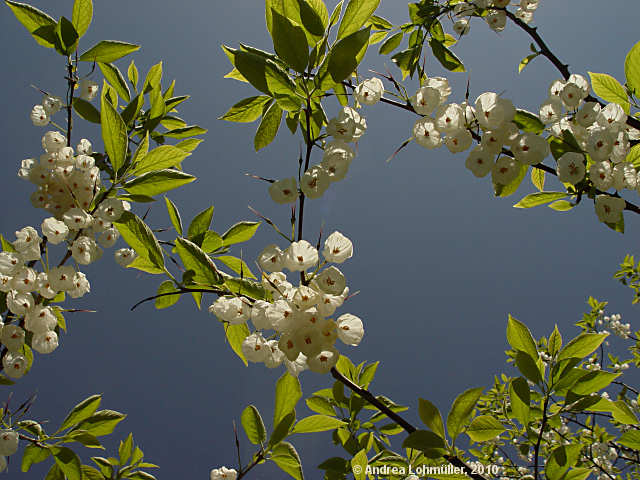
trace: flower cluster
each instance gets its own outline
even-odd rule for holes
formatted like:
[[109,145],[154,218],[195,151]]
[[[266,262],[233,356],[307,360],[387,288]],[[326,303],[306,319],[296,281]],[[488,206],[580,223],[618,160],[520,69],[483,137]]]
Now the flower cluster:
[[[323,160],[318,164],[312,166],[306,170],[300,179],[300,191],[308,198],[320,198],[328,188],[331,183],[344,179],[355,154],[349,143],[357,141],[363,134],[367,128],[366,121],[354,108],[344,107],[337,117],[331,119],[326,128],[327,134],[333,137],[333,140],[327,143],[324,148]],[[294,176],[274,182],[269,189],[270,196],[276,203],[283,204],[293,203],[297,200],[299,193],[297,182]],[[363,92],[363,98],[373,99],[376,95],[378,99],[382,96],[382,91],[376,92]]]
[[212,469],[210,473],[210,480],[236,480],[238,474],[235,469],[230,469],[224,466]]
[[616,335],[624,339],[628,339],[631,334],[631,327],[629,323],[621,323],[621,314],[613,314],[609,316],[602,316],[598,321],[598,325],[604,325],[608,330],[605,330],[606,333],[609,330]]
[[[485,20],[491,29],[497,32],[504,30],[507,18],[506,7],[513,3],[519,5],[514,15],[526,24],[533,22],[533,15],[539,4],[539,0],[524,0],[512,2],[511,0],[475,0],[458,3],[454,6],[454,21],[453,28],[456,34],[460,36],[467,34],[470,28],[470,18],[473,16],[483,16]],[[487,15],[483,15],[484,10],[488,10]]]
[[[243,342],[242,351],[248,361],[264,363],[268,368],[274,368],[284,362],[288,370],[295,375],[308,368],[319,373],[327,373],[336,363],[340,355],[334,344],[338,338],[347,345],[359,345],[364,333],[362,321],[358,317],[347,313],[332,320],[335,310],[342,305],[349,293],[345,278],[339,269],[327,263],[341,263],[351,257],[353,252],[352,242],[339,232],[335,232],[326,239],[322,253],[324,261],[320,264],[318,251],[305,240],[291,243],[283,252],[277,245],[269,245],[260,254],[258,262],[263,271],[262,285],[274,296],[272,302],[258,300],[252,304],[242,297],[219,297],[208,309],[220,320],[232,324],[244,323],[250,319],[255,329]],[[301,272],[305,279],[296,287],[288,281],[284,269],[294,272]],[[265,331],[272,331],[276,333],[265,337]]]
[[[52,121],[52,117],[63,108],[64,104],[63,100],[59,97],[54,95],[45,94],[41,103],[34,106],[30,115],[30,119],[35,126],[46,126]],[[93,100],[97,95],[99,88],[97,83],[88,79],[84,79],[79,82],[78,86],[81,100],[89,101]]]

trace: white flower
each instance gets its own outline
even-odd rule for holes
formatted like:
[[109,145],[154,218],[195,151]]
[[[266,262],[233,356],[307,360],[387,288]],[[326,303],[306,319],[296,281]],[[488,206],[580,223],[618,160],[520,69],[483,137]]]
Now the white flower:
[[37,231],[33,227],[27,226],[18,231],[15,232],[16,239],[13,243],[14,248],[20,253],[23,254],[22,259],[29,260],[31,259],[26,259],[23,253],[37,248],[38,254],[37,258],[40,258],[39,247],[42,239],[38,235]]
[[581,102],[586,96],[586,94],[579,84],[567,81],[562,90],[560,94],[560,98],[565,106],[570,109],[574,109],[578,107]]
[[[501,152],[503,146],[506,142],[507,130],[503,128],[495,130],[489,130],[485,131],[482,135],[480,144],[484,150],[484,151],[489,152],[495,156],[496,155]],[[520,135],[518,132],[518,138]]]
[[62,218],[64,222],[70,230],[80,230],[91,226],[93,222],[93,217],[89,213],[78,207],[75,207],[70,209],[65,212]]
[[456,34],[460,36],[466,35],[469,32],[470,28],[469,20],[466,18],[459,18],[453,25],[453,29]]
[[595,201],[595,210],[599,220],[606,223],[615,224],[622,218],[622,213],[626,203],[624,199],[607,195],[597,195]]
[[90,284],[85,274],[81,272],[77,272],[75,275],[73,280],[74,288],[68,291],[69,295],[73,298],[79,298],[90,292]]
[[441,105],[437,110],[435,114],[435,120],[436,128],[441,132],[448,134],[454,134],[464,128],[465,122],[465,113],[460,105],[453,103],[451,104]]
[[221,321],[227,322],[231,324],[240,324],[245,322],[250,318],[251,312],[251,306],[244,302],[246,301],[239,297],[219,297],[209,308],[209,312],[215,315]]
[[628,189],[635,190],[637,186],[637,174],[633,165],[628,162],[624,162],[614,165],[612,173],[613,179],[613,188],[621,192],[624,188]]
[[28,364],[27,360],[24,355],[17,353],[9,352],[4,355],[2,362],[4,369],[6,375],[12,378],[19,378],[23,376],[26,371]]
[[275,330],[281,333],[287,332],[292,330],[295,323],[295,314],[293,309],[289,303],[285,300],[278,300],[265,309],[265,313],[269,323]]
[[604,191],[608,190],[612,186],[613,180],[612,169],[610,161],[604,161],[602,162],[596,162],[591,165],[589,171],[589,177],[592,182],[597,189]]
[[561,79],[557,79],[552,82],[549,88],[549,95],[551,96],[555,96],[560,97],[561,94],[564,87],[566,83],[565,81]]
[[58,293],[54,290],[53,290],[49,281],[47,273],[42,272],[38,274],[37,280],[38,286],[38,291],[41,296],[48,299],[53,299]]
[[102,201],[96,212],[96,216],[105,220],[109,222],[114,222],[118,221],[125,210],[123,201],[119,199],[115,198],[108,198]]
[[384,86],[381,80],[376,77],[364,81],[357,86],[354,92],[354,96],[359,103],[370,106],[376,104],[381,98],[384,92]]
[[137,255],[133,249],[122,248],[115,251],[114,256],[116,263],[123,267],[126,267],[133,262]]
[[601,108],[600,104],[596,102],[586,102],[576,114],[575,119],[577,123],[584,127],[589,127],[595,122],[599,112],[600,112]]
[[27,267],[21,267],[14,275],[11,281],[11,288],[19,292],[24,293],[35,291],[37,288],[37,276],[36,272],[32,269]]
[[473,142],[473,138],[470,132],[466,130],[460,130],[457,132],[449,135],[445,138],[444,143],[448,149],[452,153],[458,153],[466,150],[470,147]]
[[47,354],[52,352],[58,347],[59,343],[58,336],[55,331],[47,331],[47,332],[35,334],[32,339],[32,346],[34,350],[41,354]]
[[51,95],[44,95],[42,102],[42,106],[48,115],[53,115],[58,112],[62,108],[63,104],[63,100],[59,97]]
[[52,330],[54,330],[57,325],[57,319],[50,307],[46,307],[42,305],[37,305],[30,311],[26,313],[25,320],[25,328],[34,333],[43,333]]
[[250,317],[255,329],[260,330],[272,329],[273,327],[269,321],[266,315],[266,309],[272,304],[262,300],[256,300],[251,307],[251,312]]
[[294,242],[284,251],[284,265],[291,271],[304,271],[318,263],[318,252],[307,240],[301,240],[298,242]]
[[602,128],[622,128],[626,120],[627,116],[621,106],[616,103],[610,103],[599,111],[596,117],[596,121]]
[[446,77],[430,77],[425,81],[423,85],[429,87],[435,88],[439,91],[440,95],[440,104],[444,103],[447,99],[451,93],[451,88]]
[[529,132],[525,132],[517,138],[512,147],[515,158],[520,162],[529,165],[534,165],[542,162],[547,155],[549,155],[550,151],[549,145],[546,139],[534,133]]
[[356,110],[347,106],[338,114],[338,116],[330,120],[326,128],[327,133],[337,139],[343,140],[347,142],[356,141],[359,139],[367,128],[366,121]]
[[76,148],[76,149],[79,154],[90,155],[93,153],[92,146],[91,142],[89,140],[85,139],[81,139]]
[[493,10],[488,14],[485,18],[488,24],[491,29],[497,32],[504,30],[506,23],[506,12],[498,10],[499,11]]
[[300,180],[300,186],[303,193],[306,197],[314,199],[322,196],[328,187],[330,183],[329,175],[322,165],[314,165],[305,172]]
[[493,169],[495,154],[481,146],[476,146],[470,153],[465,162],[465,167],[471,171],[476,177],[480,178],[485,176]]
[[281,271],[283,268],[282,250],[275,244],[271,244],[264,248],[258,257],[258,263],[260,267],[263,271],[270,272]]
[[318,304],[321,299],[319,293],[308,286],[302,285],[295,289],[293,294],[292,299],[293,304],[297,306],[301,310],[306,310]]
[[617,134],[613,142],[611,153],[611,160],[615,163],[620,163],[625,161],[631,147],[629,138],[628,133],[624,130],[620,130]]
[[86,101],[91,101],[95,98],[97,94],[99,89],[99,85],[95,82],[85,78],[79,82],[80,98]]
[[297,328],[293,334],[294,344],[300,348],[300,351],[308,357],[315,355],[323,349],[324,344],[323,337],[319,329],[315,325],[307,324],[301,328]]
[[65,240],[69,232],[69,228],[64,222],[57,219],[53,217],[49,217],[42,222],[41,229],[44,236],[47,237],[47,241],[51,244],[55,245],[59,244]]
[[318,286],[324,293],[332,295],[340,295],[346,286],[346,280],[343,274],[334,266],[330,266],[321,272],[315,279]]
[[363,324],[360,318],[351,314],[344,314],[337,318],[337,336],[344,344],[356,346],[360,343],[364,334]]
[[4,326],[0,335],[0,340],[10,352],[21,352],[23,346],[25,342],[25,331],[19,326],[14,324],[10,324]]
[[264,363],[267,368],[275,368],[279,366],[283,361],[285,357],[284,353],[280,350],[278,345],[278,341],[274,339],[267,342],[267,354]]
[[95,159],[89,155],[80,154],[75,158],[74,163],[75,168],[81,171],[86,171],[94,167],[95,163]]
[[237,476],[237,471],[234,469],[229,469],[224,466],[217,469],[212,469],[210,473],[210,480],[236,480]]
[[508,122],[512,121],[515,115],[515,108],[510,100],[501,98],[495,92],[487,92],[482,94],[477,98],[475,103],[476,113],[476,117],[481,127],[486,130],[493,130],[498,129]]
[[287,358],[283,359],[288,372],[293,376],[297,377],[300,373],[308,368],[307,362],[307,358],[304,354],[300,353],[296,359],[292,361]]
[[30,310],[34,307],[34,301],[33,296],[29,293],[21,293],[15,290],[10,290],[7,295],[6,300],[8,309],[13,313],[18,316],[23,316]]
[[103,252],[93,239],[87,236],[79,236],[73,243],[71,249],[72,255],[76,262],[83,265],[87,265],[99,259]]
[[6,275],[14,275],[22,267],[24,263],[19,254],[12,252],[3,251],[5,252],[0,252],[0,273]]
[[106,230],[100,235],[98,239],[98,243],[104,248],[110,248],[114,246],[120,236],[119,231],[113,227]]
[[437,88],[428,86],[422,86],[411,99],[411,104],[416,112],[421,115],[429,115],[441,104],[441,93]]
[[49,124],[50,120],[49,116],[46,111],[42,105],[35,105],[32,110],[30,114],[30,118],[34,126],[40,127],[45,126]]
[[273,182],[269,188],[269,193],[273,201],[279,204],[287,204],[295,202],[298,196],[297,182],[293,176],[288,178]]
[[329,347],[331,348],[324,349],[315,355],[307,358],[307,364],[310,370],[319,373],[323,374],[327,373],[336,365],[340,355],[338,351],[335,347]]
[[256,332],[246,337],[242,343],[241,348],[244,355],[247,361],[257,363],[264,362],[269,354],[269,347],[266,341],[261,334]]
[[351,162],[355,155],[354,151],[351,148],[346,142],[338,140],[334,140],[325,147],[323,158],[321,164],[327,172],[330,181],[333,182],[341,180],[345,177]]
[[550,124],[559,121],[562,115],[563,108],[561,99],[556,96],[550,96],[546,101],[542,103],[540,108],[539,115],[541,120],[546,124]]
[[56,267],[49,270],[48,278],[51,288],[55,291],[68,291],[73,289],[74,285],[73,281],[76,273],[72,266],[64,265],[65,266]]
[[507,185],[517,177],[520,169],[520,164],[516,159],[506,156],[501,156],[496,162],[492,169],[492,179],[495,184],[502,185]]
[[322,253],[326,261],[339,264],[352,257],[353,253],[353,244],[349,239],[338,231],[334,231],[325,241]]
[[582,154],[574,152],[566,152],[557,160],[557,169],[558,179],[562,182],[567,182],[575,185],[584,179],[585,173],[585,169],[584,158]]
[[54,131],[46,132],[42,139],[42,146],[44,150],[48,153],[53,153],[57,152],[61,149],[66,146],[66,137],[62,134],[58,132]]
[[590,130],[587,142],[586,149],[589,154],[596,161],[606,161],[613,148],[615,138],[609,130],[602,128],[593,128],[593,127],[588,130]]
[[9,276],[4,274],[0,273],[0,292],[4,292],[5,293],[9,292],[10,289],[11,291],[11,283],[12,277]]
[[413,137],[418,144],[429,149],[433,149],[442,146],[442,139],[440,133],[436,128],[434,120],[429,117],[425,117],[416,121],[413,127]]
[[7,456],[12,455],[17,452],[19,441],[19,436],[17,432],[11,429],[7,429],[0,432],[0,455]]

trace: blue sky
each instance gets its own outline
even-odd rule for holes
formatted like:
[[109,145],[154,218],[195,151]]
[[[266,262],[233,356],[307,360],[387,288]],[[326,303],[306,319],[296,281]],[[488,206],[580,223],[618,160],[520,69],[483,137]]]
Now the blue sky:
[[[307,202],[306,238],[314,242],[321,227],[328,233],[337,229],[354,240],[355,254],[342,268],[352,290],[361,292],[342,309],[364,319],[366,335],[360,347],[341,349],[356,362],[382,360],[372,391],[413,407],[406,417],[417,423],[417,397],[428,398],[445,411],[458,393],[472,386],[489,385],[497,372],[514,373],[505,363],[505,326],[508,312],[528,324],[535,336],[548,335],[556,322],[566,339],[578,332],[572,325],[586,309],[588,295],[611,302],[611,313],[618,312],[633,325],[630,293],[611,278],[626,253],[637,253],[638,220],[626,213],[627,232],[623,237],[600,224],[588,202],[570,213],[556,213],[545,207],[524,211],[511,206],[534,188],[526,180],[518,193],[506,199],[494,199],[488,179],[476,179],[464,167],[465,156],[409,145],[390,164],[384,161],[410,134],[414,118],[385,104],[363,109],[369,125],[346,180],[333,185],[322,199]],[[103,407],[126,412],[129,417],[115,430],[114,441],[132,432],[149,460],[162,465],[157,478],[206,478],[211,467],[236,465],[232,425],[247,404],[256,403],[266,419],[271,418],[274,382],[282,374],[255,364],[245,368],[225,343],[221,325],[204,310],[199,312],[186,297],[170,310],[156,311],[150,303],[131,313],[129,307],[157,290],[159,278],[119,268],[107,254],[100,262],[83,269],[91,280],[92,294],[72,304],[98,313],[68,315],[69,330],[55,354],[37,357],[32,372],[13,389],[18,400],[36,391],[39,400],[32,410],[34,417],[59,422],[70,407],[92,393],[104,393]],[[176,93],[193,96],[180,110],[182,118],[210,129],[203,144],[183,165],[199,181],[169,195],[188,220],[212,203],[215,207],[213,226],[220,233],[239,220],[254,220],[249,204],[286,228],[290,211],[270,202],[265,184],[247,178],[245,172],[274,178],[295,175],[300,141],[284,129],[273,144],[257,154],[252,149],[256,125],[229,124],[217,119],[235,102],[254,93],[248,86],[222,77],[231,68],[219,45],[243,43],[270,50],[261,2],[245,0],[227,2],[187,1],[96,1],[94,22],[80,49],[85,49],[100,39],[118,39],[143,45],[132,57],[142,72],[163,59],[166,80],[177,78]],[[33,210],[28,200],[33,187],[15,177],[20,160],[39,154],[43,130],[32,126],[27,114],[40,97],[29,84],[63,95],[65,86],[63,58],[36,45],[5,7],[0,16],[0,41],[4,46],[0,101],[5,109],[0,121],[4,150],[0,189],[4,198],[0,229],[7,237],[23,225],[39,225],[46,212]],[[545,40],[574,73],[607,72],[622,81],[625,53],[638,41],[636,21],[640,8],[636,1],[615,2],[615,8],[594,0],[543,1],[534,18]],[[467,66],[467,73],[448,74],[453,90],[450,101],[461,101],[469,78],[472,98],[486,91],[504,92],[518,107],[536,111],[558,73],[540,57],[518,76],[517,63],[529,53],[529,39],[512,25],[498,35],[476,18],[469,34],[454,49]],[[316,478],[315,465],[334,454],[327,435],[295,438],[308,478]],[[280,240],[265,224],[241,254],[253,259],[264,246]],[[383,0],[378,13],[398,24],[407,21],[404,2]],[[331,385],[330,377],[306,372],[300,377],[305,395]],[[72,1],[32,2],[55,17],[70,16]],[[394,68],[388,57],[378,57],[374,47],[360,70]],[[154,228],[170,225],[162,202],[155,202],[149,218]],[[100,133],[95,126],[82,124],[73,140],[86,136],[99,146]],[[430,75],[444,74],[431,57],[426,66]],[[325,108],[330,116],[339,109],[330,99]],[[270,470],[257,470],[252,478],[268,478]],[[408,91],[417,89],[417,81],[405,80]],[[18,468],[17,457],[11,466],[12,479]],[[251,451],[245,442],[243,450],[245,460]],[[303,406],[297,417],[310,414]]]

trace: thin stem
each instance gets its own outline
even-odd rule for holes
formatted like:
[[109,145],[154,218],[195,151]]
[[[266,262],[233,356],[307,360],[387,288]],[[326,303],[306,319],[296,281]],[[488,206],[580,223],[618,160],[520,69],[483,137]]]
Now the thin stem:
[[[311,119],[311,111],[310,98],[307,96],[307,105],[305,109],[306,127],[306,152],[304,166],[304,173],[308,169],[313,146],[313,143],[311,137],[311,127],[310,123]],[[297,241],[302,240],[303,236],[304,206],[305,202],[305,195],[301,190],[299,203],[298,224]],[[307,283],[305,276],[304,271],[300,271],[301,285],[306,285]]]
[[240,469],[238,473],[237,480],[241,480],[244,476],[264,459],[265,454],[264,450],[261,449],[258,453],[253,461],[248,465],[244,468]]
[[541,423],[540,429],[534,451],[534,474],[536,480],[539,478],[539,452],[545,425],[547,421],[547,410],[550,397],[549,394],[547,394],[544,401],[543,408],[543,415]]
[[[360,387],[344,376],[334,367],[331,369],[331,373],[334,378],[382,412],[398,425],[402,427],[408,433],[413,433],[418,429],[402,417],[385,405],[366,389]],[[472,473],[472,469],[462,460],[458,457],[454,455],[444,455],[443,457],[452,465],[462,468],[466,475],[476,480],[486,480],[484,476],[478,474]]]

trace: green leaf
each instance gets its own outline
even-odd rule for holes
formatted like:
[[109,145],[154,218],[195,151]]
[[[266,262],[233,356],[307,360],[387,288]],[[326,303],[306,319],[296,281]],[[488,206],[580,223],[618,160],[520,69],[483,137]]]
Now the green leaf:
[[623,424],[630,425],[638,425],[638,419],[636,416],[628,406],[623,400],[619,400],[612,403],[612,407],[611,412],[615,420]]
[[640,168],[640,144],[639,144],[632,146],[625,160],[627,162],[631,162],[636,169]]
[[181,218],[180,214],[176,205],[167,197],[165,197],[165,201],[168,213],[171,221],[178,235],[183,236],[183,230]]
[[201,247],[206,253],[210,253],[215,251],[222,247],[223,243],[222,237],[215,232],[211,231],[208,231],[204,233],[202,242]]
[[241,415],[241,423],[250,442],[257,445],[266,442],[266,429],[261,416],[257,408],[253,405],[248,405],[243,411]]
[[51,454],[51,450],[48,448],[44,448],[32,443],[25,447],[22,460],[21,467],[21,472],[28,472],[32,465],[36,463],[39,463],[47,459]]
[[562,478],[562,480],[585,480],[592,474],[591,469],[587,468],[573,468],[565,474]]
[[464,425],[468,420],[476,404],[482,393],[483,388],[473,388],[465,391],[458,396],[453,403],[447,418],[447,430],[454,443],[456,438],[461,432]]
[[534,59],[540,55],[541,54],[537,52],[529,55],[521,60],[518,66],[518,73],[521,73],[524,68]]
[[150,171],[143,174],[133,180],[129,181],[122,185],[124,189],[131,194],[152,196],[166,192],[192,182],[197,178],[193,176],[176,170],[168,169]]
[[337,40],[343,39],[356,32],[367,22],[378,7],[380,0],[349,0],[337,33]]
[[244,295],[257,300],[264,300],[271,301],[271,295],[260,282],[256,282],[252,280],[233,278],[226,278],[223,285],[230,291],[237,295]]
[[[438,458],[444,455],[445,451],[445,443],[442,437],[431,431],[425,430],[418,430],[409,434],[404,440],[402,444],[403,448],[413,448],[422,451],[427,458]],[[453,430],[449,430],[450,433]]]
[[216,259],[228,267],[233,271],[244,278],[250,278],[255,280],[256,278],[246,263],[242,260],[236,257],[232,256],[217,256]]
[[518,351],[515,359],[515,363],[518,369],[526,378],[535,383],[538,384],[542,382],[542,376],[536,362],[530,355],[522,351]]
[[571,392],[582,396],[597,392],[605,388],[621,375],[620,373],[616,374],[604,371],[594,371],[586,374],[579,378],[570,388]]
[[128,461],[131,456],[133,449],[133,437],[131,433],[130,433],[123,443],[121,440],[118,451],[119,457],[119,461],[120,465],[126,465]]
[[[328,57],[328,71],[334,83],[340,83],[352,74],[356,69],[367,48],[370,36],[371,26],[346,36],[334,45]],[[358,0],[351,0],[349,6],[353,3],[357,3]],[[371,0],[359,0],[362,1],[371,3]],[[373,1],[377,7],[378,0]]]
[[221,276],[210,257],[194,243],[184,238],[176,238],[176,249],[183,262],[184,266],[187,270],[193,270],[195,274],[193,279],[194,283],[211,286],[220,285],[223,281]]
[[565,197],[568,195],[563,192],[535,192],[537,193],[530,194],[526,196],[513,206],[516,208],[530,208],[546,204]]
[[242,343],[251,333],[245,323],[240,324],[225,324],[225,334],[228,342],[232,349],[247,367],[248,363],[242,351]]
[[128,473],[127,478],[131,480],[156,480],[156,477],[146,472],[142,471],[138,471],[129,474]]
[[549,456],[545,468],[546,477],[550,480],[560,479],[563,474],[571,467],[575,465],[578,460],[582,446],[583,445],[563,445],[554,449]]
[[193,241],[195,237],[205,233],[210,227],[214,210],[212,205],[195,216],[188,228],[188,238]]
[[124,42],[109,40],[103,40],[82,54],[79,59],[81,61],[96,62],[111,63],[131,53],[140,49],[140,46]]
[[45,478],[45,480],[65,480],[65,476],[62,471],[57,464],[58,463],[54,463],[48,472]]
[[171,145],[163,145],[152,150],[147,154],[138,159],[137,159],[131,174],[138,176],[152,171],[171,168],[176,166],[182,162],[186,157],[190,156],[190,153]]
[[562,345],[562,337],[556,324],[552,333],[549,338],[548,345],[548,349],[549,353],[553,356],[558,353]]
[[263,117],[256,132],[254,140],[254,149],[257,151],[269,145],[275,138],[277,134],[282,118],[283,111],[277,103],[274,103],[268,108]]
[[429,401],[425,399],[419,398],[419,415],[423,423],[443,439],[445,438],[445,432],[442,417],[437,407]]
[[102,136],[106,152],[110,160],[114,170],[116,172],[124,165],[126,158],[128,146],[128,141],[127,128],[122,118],[111,103],[107,101],[103,93],[101,104],[101,114]]
[[161,134],[165,137],[180,139],[206,134],[208,130],[196,125],[179,128],[170,130]]
[[331,403],[326,398],[318,396],[313,396],[306,399],[305,402],[309,409],[313,411],[324,415],[335,416],[335,411]]
[[82,480],[81,462],[78,456],[70,449],[66,447],[53,447],[51,448],[56,464],[68,480]]
[[[180,293],[175,295],[164,295],[155,299],[155,305],[156,309],[164,309],[176,304],[180,297]],[[179,291],[171,280],[165,280],[159,287],[157,291],[157,295],[166,294]]]
[[234,105],[220,118],[227,121],[247,123],[253,122],[261,117],[264,107],[273,99],[269,96],[260,95],[262,96],[255,96],[244,99]]
[[92,0],[75,0],[73,8],[72,18],[72,22],[79,36],[80,37],[84,36],[91,23],[93,14],[93,5]]
[[151,67],[148,72],[142,87],[142,93],[146,94],[152,91],[154,88],[160,90],[163,71],[163,62],[161,61]]
[[5,0],[5,2],[12,11],[18,20],[32,35],[38,44],[48,48],[53,48],[53,42],[50,42],[41,37],[34,35],[34,32],[43,27],[54,27],[57,22],[50,16],[44,12],[30,5],[9,0]]
[[93,415],[99,406],[101,401],[101,395],[96,394],[89,397],[78,404],[69,412],[58,431],[61,431],[71,427],[85,420]]
[[488,415],[482,415],[473,419],[466,431],[467,435],[475,442],[481,442],[493,439],[502,433],[506,430],[502,423]]
[[279,14],[275,9],[272,9],[272,35],[274,48],[278,56],[283,59],[286,63],[299,73],[304,73],[308,64],[309,56],[309,48],[304,30],[299,25],[292,23],[289,19],[284,16]]
[[629,430],[621,435],[617,441],[619,443],[635,450],[640,450],[640,430]]
[[78,97],[73,97],[73,107],[77,114],[83,119],[93,123],[100,124],[101,122],[101,114],[91,103],[84,100]]
[[304,480],[304,477],[300,458],[296,450],[293,445],[287,442],[281,442],[272,449],[270,459],[282,470],[297,480]]
[[199,145],[204,140],[200,139],[192,139],[194,138],[183,140],[174,146],[181,149],[187,152],[193,152]]
[[509,388],[509,397],[513,414],[525,428],[528,425],[530,416],[530,390],[527,382],[524,377],[519,377],[511,381]]
[[81,468],[83,477],[83,480],[104,480],[105,477],[96,469],[90,466],[84,465],[81,466]]
[[130,82],[136,91],[137,91],[137,86],[139,78],[139,73],[134,61],[132,60],[128,68],[127,73],[128,78]]
[[569,342],[558,354],[558,361],[569,358],[584,358],[596,350],[608,335],[593,333],[583,333]]
[[531,182],[539,191],[543,191],[545,183],[546,173],[545,171],[537,168],[531,168]]
[[515,114],[513,122],[523,131],[537,134],[541,134],[544,130],[545,126],[538,116],[532,113],[525,110],[518,109]]
[[548,205],[548,207],[554,210],[562,212],[572,210],[575,206],[575,205],[568,201],[564,200],[559,200]]
[[640,93],[640,42],[637,42],[628,53],[625,59],[625,73],[627,86],[633,91],[636,96]]
[[506,330],[507,339],[512,348],[523,352],[529,355],[534,361],[538,359],[539,355],[537,349],[535,341],[530,331],[526,325],[509,315],[508,319],[507,332]]
[[562,133],[562,138],[551,136],[547,137],[549,142],[552,155],[557,161],[564,153],[569,152],[583,153],[575,138],[572,133],[565,129]]
[[67,434],[67,438],[73,441],[80,443],[88,448],[93,448],[104,449],[99,440],[93,435],[83,430],[76,430]]
[[84,430],[96,436],[101,436],[110,434],[120,421],[121,422],[127,415],[111,410],[100,410],[85,420],[78,424],[77,429],[80,430]]
[[131,101],[130,91],[125,79],[119,69],[114,64],[98,62],[98,65],[105,78],[114,88],[120,97],[128,103]]
[[354,475],[354,480],[366,480],[367,476],[366,471],[368,464],[368,460],[365,449],[362,449],[355,454],[351,460],[350,464],[351,466],[351,470]]
[[222,238],[225,246],[245,242],[252,238],[260,224],[259,222],[242,221],[237,223],[231,227],[222,236]]
[[513,181],[506,185],[500,185],[494,184],[494,188],[496,197],[506,197],[514,193],[519,187],[523,180],[526,175],[529,165],[521,164],[519,172],[517,176]]
[[454,72],[464,72],[465,70],[463,63],[456,55],[441,42],[433,37],[428,41],[434,55],[445,69]]
[[302,395],[300,384],[298,378],[293,376],[288,373],[284,373],[278,380],[276,386],[274,413],[273,425],[277,425],[285,416],[293,412],[296,405]]
[[69,56],[74,52],[77,47],[79,37],[73,24],[65,17],[62,16],[55,29],[58,42],[57,41],[56,49],[65,56]]
[[165,273],[164,258],[160,244],[151,230],[140,218],[130,212],[124,212],[120,219],[114,223],[119,232],[127,244],[136,251],[138,258],[145,260],[151,265],[153,270],[148,273]]
[[626,91],[618,81],[613,77],[607,74],[589,72],[592,87],[597,96],[610,103],[616,103],[621,106],[627,115],[630,113],[630,106]]
[[398,47],[402,41],[404,35],[403,32],[399,32],[386,39],[382,44],[379,49],[379,54],[383,55],[390,53]]
[[313,415],[300,420],[296,423],[293,430],[293,433],[309,433],[326,431],[335,429],[346,424],[345,422],[331,416],[323,415]]

